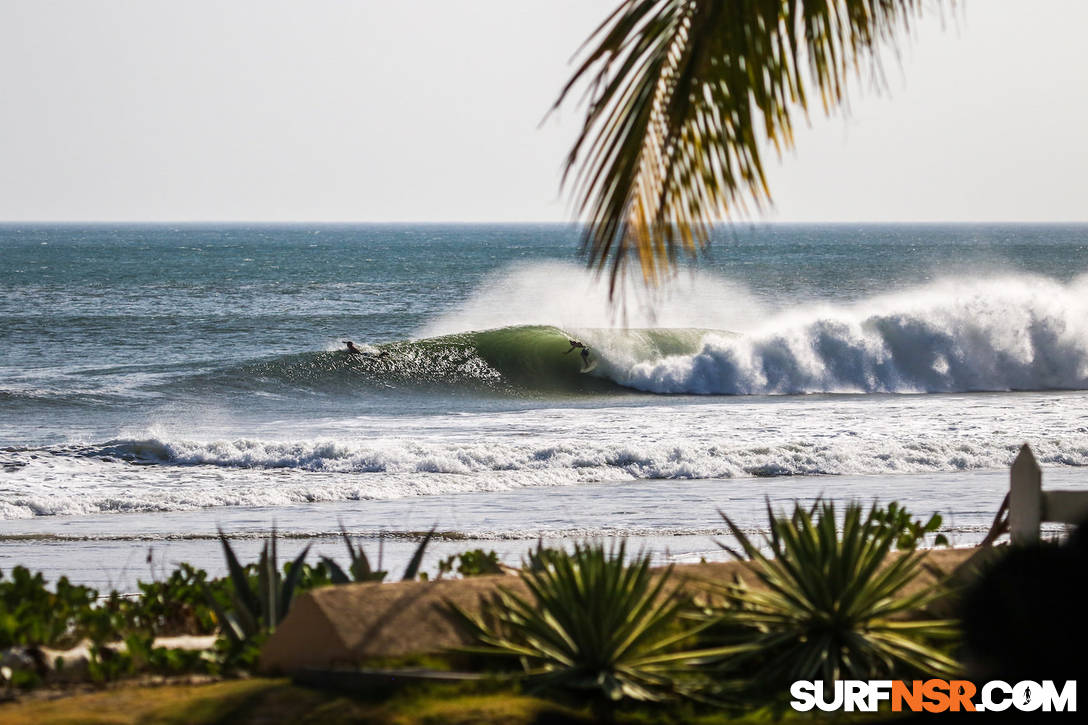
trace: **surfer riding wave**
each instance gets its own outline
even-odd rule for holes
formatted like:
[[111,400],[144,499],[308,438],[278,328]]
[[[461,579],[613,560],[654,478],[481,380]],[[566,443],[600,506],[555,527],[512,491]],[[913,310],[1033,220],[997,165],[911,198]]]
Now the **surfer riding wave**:
[[581,353],[580,354],[583,361],[583,370],[589,369],[590,363],[590,348],[582,342],[577,340],[569,339],[568,340],[570,347],[564,354],[568,354],[574,350],[581,348]]

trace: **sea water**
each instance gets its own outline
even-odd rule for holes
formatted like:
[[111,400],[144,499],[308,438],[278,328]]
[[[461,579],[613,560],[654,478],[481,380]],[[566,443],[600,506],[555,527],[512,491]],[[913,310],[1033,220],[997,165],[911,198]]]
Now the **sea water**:
[[[1084,225],[783,225],[722,228],[707,257],[651,292],[629,279],[610,301],[607,282],[586,271],[578,259],[579,229],[560,225],[60,226],[0,225],[0,569],[19,563],[84,570],[84,580],[156,542],[172,541],[171,556],[215,563],[215,528],[253,537],[275,525],[290,536],[331,541],[341,526],[369,537],[438,528],[450,549],[466,548],[461,540],[505,541],[512,560],[537,537],[636,536],[672,556],[703,555],[721,529],[718,507],[758,530],[766,495],[778,502],[815,496],[906,501],[921,514],[942,510],[963,544],[981,537],[1006,485],[1003,471],[1024,441],[1031,443],[1050,480],[1078,488],[1088,452],[1088,231]],[[588,345],[594,370],[587,372],[571,338]],[[349,338],[366,354],[354,357],[342,351]]]

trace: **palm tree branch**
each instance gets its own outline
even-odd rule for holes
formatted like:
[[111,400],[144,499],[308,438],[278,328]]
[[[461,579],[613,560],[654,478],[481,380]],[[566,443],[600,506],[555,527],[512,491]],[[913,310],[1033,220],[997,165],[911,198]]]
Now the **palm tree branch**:
[[587,84],[583,127],[568,156],[563,182],[572,184],[576,211],[587,222],[582,251],[598,272],[610,267],[612,293],[629,255],[637,258],[645,282],[657,283],[682,254],[694,257],[708,243],[713,223],[771,204],[762,149],[767,141],[780,152],[793,146],[794,115],[808,112],[807,82],[815,86],[826,114],[845,103],[847,79],[868,59],[878,68],[877,48],[895,44],[921,10],[922,0],[624,0],[581,48],[581,61],[555,104],[559,107],[580,85]]

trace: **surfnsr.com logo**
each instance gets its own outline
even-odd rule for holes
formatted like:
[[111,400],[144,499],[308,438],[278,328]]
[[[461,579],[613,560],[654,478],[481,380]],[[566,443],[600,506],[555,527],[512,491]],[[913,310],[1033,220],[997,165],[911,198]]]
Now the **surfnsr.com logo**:
[[877,712],[886,701],[893,712],[1000,711],[1010,710],[1052,712],[1076,712],[1076,680],[1070,680],[1060,684],[1050,680],[1010,683],[999,680],[989,681],[978,687],[970,681],[930,679],[909,682],[886,680],[837,680],[826,692],[822,681],[796,681],[790,687],[791,708],[805,713],[815,708],[824,711]]

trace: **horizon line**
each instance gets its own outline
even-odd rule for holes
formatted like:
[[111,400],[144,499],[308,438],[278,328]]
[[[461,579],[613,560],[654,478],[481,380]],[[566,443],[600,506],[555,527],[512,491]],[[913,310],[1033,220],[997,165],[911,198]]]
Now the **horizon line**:
[[[501,226],[521,225],[584,226],[585,221],[527,220],[512,221],[506,220],[405,220],[383,221],[353,220],[257,220],[253,219],[155,220],[111,219],[89,220],[44,220],[40,219],[12,220],[0,219],[0,226],[29,225],[37,226],[58,225],[261,225],[271,226],[310,225],[326,226],[339,225],[380,226],[467,225],[482,226],[486,225]],[[838,220],[726,220],[717,222],[712,226],[745,226],[830,225],[1046,225],[1088,225],[1088,219],[1080,220]]]

